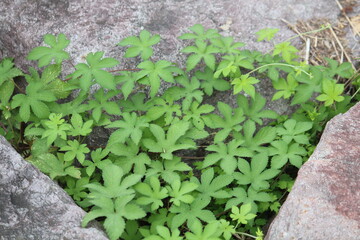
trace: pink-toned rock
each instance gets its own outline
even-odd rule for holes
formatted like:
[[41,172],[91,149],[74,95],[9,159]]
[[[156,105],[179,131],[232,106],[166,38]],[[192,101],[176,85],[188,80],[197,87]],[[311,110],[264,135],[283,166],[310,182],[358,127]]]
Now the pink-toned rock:
[[299,171],[298,176],[293,188],[286,201],[281,208],[279,213],[271,225],[265,240],[272,240],[356,240],[360,240],[360,102],[346,113],[338,115],[328,122],[326,128],[316,149],[310,158]]

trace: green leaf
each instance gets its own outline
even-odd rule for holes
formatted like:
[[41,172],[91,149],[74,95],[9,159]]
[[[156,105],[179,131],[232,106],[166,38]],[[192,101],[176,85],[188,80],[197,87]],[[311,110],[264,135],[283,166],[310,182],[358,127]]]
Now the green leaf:
[[162,117],[164,117],[165,123],[165,125],[169,125],[172,123],[176,116],[181,116],[181,114],[180,105],[176,104],[174,104],[174,102],[171,98],[167,101],[162,98],[157,98],[157,97],[152,100],[153,107],[148,110],[146,114],[146,118],[147,116],[151,121],[156,120]]
[[114,121],[107,126],[107,128],[118,128],[118,130],[117,130],[110,135],[108,143],[108,147],[115,143],[125,143],[125,141],[129,138],[134,141],[135,144],[139,144],[140,141],[142,137],[143,131],[145,128],[149,127],[149,120],[145,117],[144,116],[138,117],[136,113],[133,112],[131,113],[126,112],[122,114],[123,118],[124,119]]
[[86,167],[86,173],[87,173],[90,178],[97,168],[98,169],[102,170],[107,165],[112,163],[110,159],[106,158],[109,153],[110,152],[106,149],[104,149],[98,148],[98,149],[91,151],[91,160],[93,161],[87,160],[86,160],[81,164]]
[[161,84],[161,79],[162,79],[167,82],[173,83],[174,81],[173,73],[174,67],[173,69],[173,64],[167,61],[163,60],[157,61],[159,62],[154,63],[151,61],[147,60],[140,63],[137,67],[141,69],[143,69],[138,73],[140,78],[141,77],[145,77],[142,81],[151,86],[150,95],[151,97],[155,97],[156,93],[157,94]]
[[294,46],[292,46],[290,42],[281,42],[283,43],[276,44],[273,52],[273,56],[281,54],[283,58],[287,63],[291,63],[292,59],[297,58],[298,56],[296,53],[298,52],[298,48],[297,50]]
[[131,94],[135,87],[136,82],[140,79],[139,73],[137,72],[121,71],[123,72],[119,72],[123,75],[115,76],[116,81],[121,84],[121,90],[124,96],[125,101],[126,100],[130,94]]
[[42,133],[42,138],[47,138],[47,142],[46,142],[48,146],[52,144],[54,142],[59,138],[65,140],[67,139],[68,132],[71,128],[71,124],[64,123],[65,120],[63,119],[61,114],[57,114],[51,113],[49,117],[49,120],[45,120],[44,123],[47,129]]
[[71,162],[65,162],[62,156],[64,155],[58,153],[58,157],[57,157],[52,154],[48,153],[45,153],[29,159],[30,162],[43,172],[47,174],[49,174],[50,178],[53,179],[57,177],[66,176],[70,176],[79,179],[81,174],[79,169],[72,166]]
[[247,224],[248,222],[248,220],[250,220],[256,217],[256,215],[251,213],[250,214],[251,208],[251,204],[244,204],[239,208],[235,206],[232,206],[232,211],[231,209],[232,214],[230,214],[230,217],[233,219],[231,220],[237,221],[238,224]]
[[246,185],[250,184],[251,188],[252,186],[254,190],[268,189],[270,186],[268,181],[278,175],[280,171],[277,169],[267,168],[268,163],[269,159],[266,153],[260,153],[251,158],[251,166],[247,161],[243,159],[238,159],[238,168],[240,172],[233,173],[234,178],[237,180],[238,184],[242,185]]
[[219,48],[223,54],[240,54],[241,51],[238,48],[245,46],[245,44],[241,42],[234,42],[234,38],[232,37],[226,37],[220,36],[222,37],[218,38],[211,39],[211,43],[215,46]]
[[189,40],[191,39],[204,41],[208,39],[214,39],[220,37],[220,34],[218,34],[218,31],[214,29],[209,29],[205,31],[203,26],[200,24],[196,24],[189,28],[193,33],[187,33],[183,34],[178,38],[180,39],[184,39]]
[[114,164],[107,164],[102,170],[102,175],[104,182],[102,186],[98,183],[92,183],[85,185],[90,189],[91,193],[89,194],[89,198],[92,199],[105,198],[109,199],[114,198],[121,198],[129,196],[133,196],[135,192],[132,186],[138,183],[142,177],[142,175],[134,174],[129,175],[123,179],[124,174],[122,169]]
[[202,130],[204,129],[205,125],[202,114],[206,114],[211,112],[214,111],[215,108],[212,106],[208,104],[200,105],[200,103],[196,101],[194,101],[188,110],[184,111],[184,115],[183,119],[186,121],[191,121],[195,128]]
[[214,114],[209,114],[203,117],[205,124],[209,127],[213,129],[220,128],[222,129],[215,135],[214,141],[215,143],[223,141],[228,137],[231,133],[241,131],[242,127],[241,123],[246,119],[243,115],[243,112],[241,108],[237,108],[233,110],[230,106],[222,102],[218,102],[217,107],[220,112],[223,116],[223,118],[218,115]]
[[344,84],[335,84],[337,83],[333,80],[324,79],[323,82],[323,94],[320,95],[316,98],[317,100],[325,102],[325,106],[329,106],[333,104],[335,102],[340,102],[344,100],[344,97],[340,95],[343,93],[344,89]]
[[84,186],[89,183],[89,178],[85,177],[79,178],[81,179],[76,180],[72,178],[66,178],[66,181],[67,187],[63,189],[76,201],[79,201],[87,197],[88,193],[86,192],[87,188]]
[[139,226],[137,222],[138,221],[132,220],[126,222],[125,230],[121,236],[121,239],[128,240],[141,240],[143,239],[139,231]]
[[35,48],[30,51],[27,57],[30,60],[38,60],[38,67],[42,67],[51,63],[53,59],[57,64],[63,63],[61,62],[69,58],[69,54],[62,49],[64,49],[69,45],[70,41],[70,40],[67,39],[65,35],[61,33],[57,37],[53,35],[47,34],[44,37],[44,41],[46,44],[50,46],[51,47],[45,47],[41,46]]
[[150,177],[149,183],[139,183],[133,187],[135,190],[145,196],[144,196],[137,198],[136,203],[140,205],[146,205],[151,204],[151,211],[156,211],[159,207],[163,207],[164,203],[163,203],[162,199],[168,197],[168,190],[165,188],[161,188],[160,182],[158,178],[154,177]]
[[272,99],[272,101],[282,98],[287,99],[294,95],[295,91],[295,90],[298,85],[297,81],[295,79],[292,74],[290,74],[287,76],[287,80],[281,78],[277,81],[273,81],[273,85],[276,90],[278,90],[274,95]]
[[143,239],[146,240],[182,240],[183,238],[184,237],[180,237],[180,231],[177,229],[172,229],[171,231],[166,227],[159,225],[155,227],[157,228],[156,229],[157,235],[152,235],[145,238]]
[[241,145],[251,151],[261,153],[259,152],[267,151],[267,147],[261,146],[268,143],[270,143],[275,139],[276,135],[276,128],[270,127],[262,127],[255,135],[256,128],[255,123],[252,121],[248,120],[244,123],[243,127],[243,131],[244,135],[239,134],[238,136],[237,136],[239,140],[244,140],[244,141]]
[[149,156],[144,152],[140,152],[140,150],[137,144],[130,140],[129,141],[128,139],[127,144],[120,143],[116,143],[110,146],[109,148],[112,153],[120,157],[115,159],[115,164],[119,165],[124,171],[126,173],[130,172],[133,168],[134,173],[143,175],[145,174],[147,169],[146,166],[149,166],[151,164],[151,160]]
[[72,127],[69,131],[69,135],[74,136],[86,136],[90,134],[92,130],[93,121],[91,120],[89,120],[84,123],[82,118],[80,114],[74,113],[71,118],[70,120],[72,125]]
[[328,70],[327,68],[326,70],[328,74],[328,77],[332,78],[333,77],[336,75],[337,75],[343,78],[347,78],[347,79],[352,77],[354,73],[354,70],[350,62],[344,62],[340,64],[339,63],[338,61],[328,58],[325,57],[324,59],[326,60],[329,66]]
[[188,223],[188,227],[191,232],[186,232],[185,235],[187,240],[205,240],[203,239],[210,240],[220,240],[222,239],[218,237],[222,234],[218,232],[218,227],[219,223],[215,221],[213,222],[208,223],[203,229],[203,227],[200,221],[196,220],[192,224]]
[[153,50],[151,46],[156,44],[160,41],[160,37],[158,34],[151,36],[151,35],[148,31],[144,30],[142,30],[139,35],[139,37],[131,36],[124,39],[117,44],[120,46],[125,46],[129,45],[132,47],[130,47],[126,50],[124,58],[128,58],[135,57],[140,55],[142,59],[142,60],[146,60],[152,56],[153,52]]
[[15,68],[11,58],[4,58],[0,63],[0,99],[1,103],[6,104],[7,104],[14,91],[14,85],[13,78],[17,77],[18,76],[23,76],[23,74],[19,69]]
[[204,71],[205,72],[197,71],[196,71],[195,75],[200,81],[200,85],[202,89],[203,87],[204,92],[210,97],[213,93],[214,89],[220,91],[225,91],[230,89],[231,87],[230,83],[223,79],[214,77],[214,73],[213,72],[210,68],[206,67]]
[[269,41],[273,39],[275,35],[279,30],[280,29],[274,28],[265,28],[263,29],[262,29],[255,33],[255,34],[259,36],[258,37],[257,41],[259,42],[264,40]]
[[88,102],[90,110],[91,108],[92,110],[92,116],[96,122],[99,122],[104,111],[112,115],[121,115],[120,107],[116,102],[112,101],[109,100],[118,94],[118,92],[116,91],[109,91],[105,93],[103,89],[100,89],[93,95],[95,99]]
[[115,86],[116,86],[114,78],[112,74],[102,68],[110,68],[115,66],[119,64],[117,60],[113,58],[103,58],[104,52],[96,52],[94,53],[89,53],[86,57],[87,64],[80,63],[75,66],[76,70],[71,76],[75,79],[79,78],[79,83],[82,90],[88,91],[91,85],[93,85],[93,79],[97,83],[102,87],[108,89],[115,90]]
[[131,99],[124,100],[120,100],[120,105],[124,110],[125,111],[129,112],[134,111],[146,112],[147,111],[153,106],[152,101],[147,101],[145,100],[146,96],[144,93],[136,93],[129,98]]
[[191,46],[185,47],[182,51],[182,52],[187,53],[193,53],[188,57],[186,65],[187,71],[194,69],[197,64],[203,59],[205,63],[210,69],[214,70],[216,61],[214,54],[220,52],[220,50],[212,45],[208,45],[206,42],[199,40],[198,39],[195,43],[196,46]]
[[238,95],[237,98],[237,105],[242,109],[244,114],[247,119],[256,123],[260,125],[264,125],[262,119],[265,118],[271,119],[275,119],[279,116],[275,111],[271,110],[263,110],[266,104],[266,99],[260,95],[261,94],[256,93],[255,98],[251,98],[249,102],[247,98],[243,95]]
[[223,189],[227,186],[233,181],[233,177],[231,175],[227,175],[223,174],[218,176],[214,178],[214,168],[210,168],[208,169],[202,173],[201,178],[201,182],[195,177],[191,177],[190,181],[194,183],[199,186],[195,190],[199,192],[198,198],[203,198],[201,199],[208,200],[212,198],[210,197],[217,198],[229,198],[231,195]]
[[257,205],[254,201],[263,202],[269,202],[273,200],[269,193],[258,191],[254,189],[250,186],[247,191],[243,188],[241,187],[237,187],[232,190],[231,193],[233,196],[233,198],[229,199],[226,204],[225,209],[229,209],[233,206],[239,205],[241,203],[245,204],[250,203],[252,208],[252,213],[256,214],[256,213],[258,209]]
[[243,157],[249,157],[254,156],[252,152],[245,148],[239,148],[243,141],[234,140],[228,143],[219,142],[215,145],[211,145],[206,148],[207,151],[212,151],[217,153],[211,153],[206,156],[204,161],[201,167],[205,168],[214,164],[221,160],[220,166],[226,174],[232,174],[235,170],[237,165],[238,157],[242,156]]
[[191,149],[195,148],[195,143],[192,141],[181,141],[181,136],[185,135],[190,126],[188,122],[183,121],[179,121],[179,122],[171,124],[166,134],[160,126],[153,124],[150,125],[150,130],[154,136],[156,140],[148,138],[144,139],[143,142],[144,146],[151,152],[156,152],[161,153],[160,156],[165,159],[171,160],[173,157],[172,152],[182,149]]
[[296,92],[292,101],[291,104],[292,105],[304,103],[309,100],[312,96],[314,92],[320,92],[321,90],[321,85],[323,77],[323,74],[318,68],[314,67],[310,67],[310,76],[304,73],[303,72],[296,76],[295,77],[296,80],[303,84],[299,84],[296,88]]
[[211,202],[209,201],[205,201],[199,198],[197,198],[190,204],[181,204],[180,206],[176,206],[174,205],[170,208],[170,212],[175,213],[176,213],[172,221],[171,228],[177,228],[183,224],[185,222],[186,222],[190,225],[194,224],[195,221],[201,220],[208,223],[215,220],[215,216],[212,212],[208,210],[204,210],[204,208]]
[[41,119],[47,118],[50,113],[49,107],[43,102],[48,102],[55,101],[56,97],[51,92],[43,90],[43,85],[40,83],[30,83],[26,88],[26,95],[22,94],[18,94],[14,96],[12,102],[11,107],[13,108],[20,107],[19,113],[21,118],[24,122],[28,122],[30,117],[31,111],[33,112],[35,116]]
[[75,158],[81,163],[83,163],[85,159],[85,154],[90,152],[90,149],[86,147],[86,144],[81,144],[76,140],[69,140],[68,142],[67,140],[67,145],[60,148],[60,151],[66,151],[64,158],[65,161],[71,161],[75,159]]
[[218,228],[219,230],[222,234],[225,240],[230,240],[234,233],[236,233],[235,226],[229,224],[231,223],[223,219],[220,219],[219,222],[220,223]]
[[297,121],[293,119],[288,119],[290,120],[285,121],[283,125],[285,127],[279,127],[277,128],[277,132],[281,137],[282,135],[282,140],[289,144],[292,140],[300,144],[309,144],[309,136],[306,135],[302,133],[304,133],[312,128],[313,124],[312,122],[297,122]]
[[167,186],[168,192],[169,192],[170,200],[174,205],[179,206],[181,202],[191,204],[194,200],[194,198],[190,193],[194,191],[198,186],[198,185],[192,182],[184,181],[186,182],[180,182],[180,179],[177,179],[172,182],[171,182],[170,186]]
[[248,74],[244,75],[241,75],[240,78],[236,78],[233,80],[232,80],[231,84],[234,85],[234,92],[232,93],[236,94],[242,91],[243,91],[253,98],[255,98],[255,88],[253,85],[259,82],[259,80],[249,76]]
[[278,169],[282,167],[289,161],[293,165],[299,168],[303,163],[303,158],[307,153],[306,148],[302,147],[297,143],[288,144],[287,142],[281,140],[279,141],[275,141],[270,144],[274,147],[269,149],[269,154],[274,157],[272,157],[271,166],[273,168]]

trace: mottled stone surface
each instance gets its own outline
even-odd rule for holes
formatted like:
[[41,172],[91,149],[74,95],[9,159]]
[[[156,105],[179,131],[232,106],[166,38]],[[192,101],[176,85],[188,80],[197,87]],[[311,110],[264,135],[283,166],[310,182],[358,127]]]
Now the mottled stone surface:
[[88,228],[81,228],[80,224],[85,212],[73,202],[66,192],[62,189],[48,177],[43,174],[21,157],[1,135],[0,137],[0,240],[63,240],[67,239],[86,240],[104,240],[108,239],[102,231],[93,226]]
[[286,201],[281,208],[279,213],[271,225],[266,240],[322,240],[327,239],[350,240],[358,240],[360,236],[360,130],[360,102],[346,113],[337,116],[328,122],[319,144],[310,158],[301,168],[293,188]]

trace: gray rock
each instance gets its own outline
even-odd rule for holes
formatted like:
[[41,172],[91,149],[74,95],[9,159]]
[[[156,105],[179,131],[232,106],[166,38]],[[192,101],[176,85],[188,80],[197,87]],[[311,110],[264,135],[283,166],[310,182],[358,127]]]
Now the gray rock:
[[328,122],[320,141],[315,151],[310,158],[301,168],[292,190],[287,199],[281,208],[279,213],[271,225],[265,240],[322,240],[327,239],[350,240],[358,240],[360,236],[360,137],[360,102],[346,113],[338,115]]
[[94,226],[87,228],[81,228],[80,224],[85,212],[79,207],[74,202],[63,189],[62,189],[48,177],[43,174],[19,155],[1,135],[0,137],[0,236],[0,240],[63,240],[67,239],[76,240],[87,239],[98,240],[104,240],[108,239],[102,230]]

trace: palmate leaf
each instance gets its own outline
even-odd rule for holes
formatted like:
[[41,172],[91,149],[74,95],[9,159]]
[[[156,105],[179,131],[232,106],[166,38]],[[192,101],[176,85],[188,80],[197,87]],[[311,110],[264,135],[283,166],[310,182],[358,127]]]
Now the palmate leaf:
[[121,92],[123,93],[125,101],[134,89],[136,83],[140,78],[139,74],[138,72],[120,71],[121,75],[115,76],[115,79],[117,83],[121,84]]
[[298,48],[297,50],[294,46],[292,46],[290,42],[281,42],[283,43],[276,44],[273,52],[273,56],[281,54],[283,58],[287,63],[291,63],[292,59],[297,58],[298,56],[296,53],[298,52]]
[[200,71],[196,71],[195,75],[200,81],[200,85],[201,87],[208,96],[212,96],[214,89],[220,91],[225,91],[230,89],[231,87],[230,83],[223,79],[215,77],[213,72],[210,68],[206,67],[204,71],[205,72]]
[[208,169],[202,173],[201,178],[201,182],[195,177],[191,177],[190,181],[194,183],[199,186],[195,190],[199,192],[198,198],[203,198],[201,199],[208,200],[212,198],[210,197],[217,198],[229,198],[231,195],[224,190],[222,189],[227,186],[233,181],[233,177],[230,175],[220,175],[214,178],[214,168],[210,168]]
[[159,225],[155,227],[157,228],[156,229],[157,235],[152,235],[148,236],[143,240],[181,240],[184,238],[180,236],[180,231],[177,229],[171,229],[171,232],[167,227]]
[[275,111],[271,110],[263,110],[263,107],[264,109],[266,103],[266,99],[260,95],[261,94],[256,93],[255,98],[251,98],[248,102],[248,99],[243,95],[238,95],[237,98],[237,105],[242,109],[244,114],[247,119],[256,123],[260,125],[264,125],[262,119],[265,118],[271,119],[275,119],[279,116],[278,115]]
[[71,128],[71,124],[63,123],[66,121],[63,119],[61,114],[50,113],[49,120],[44,120],[44,125],[46,126],[46,130],[42,132],[42,138],[46,138],[46,142],[48,146],[49,146],[59,138],[63,140],[67,139],[68,132]]
[[210,39],[215,39],[219,37],[220,37],[220,35],[216,29],[209,29],[205,31],[204,27],[200,24],[196,24],[189,28],[193,33],[187,33],[183,34],[178,38],[181,39],[185,39],[189,40],[192,39],[196,40],[200,40],[204,41]]
[[66,181],[67,187],[63,189],[76,201],[79,201],[87,197],[88,193],[86,192],[87,188],[84,186],[89,183],[89,178],[85,177],[79,178],[81,179],[76,180],[72,178],[66,178]]
[[70,40],[67,39],[65,35],[61,33],[57,37],[53,35],[47,34],[44,37],[44,42],[51,47],[45,47],[41,46],[35,48],[30,51],[27,57],[30,60],[38,60],[38,67],[42,67],[51,63],[52,59],[53,60],[58,64],[65,60],[69,58],[69,54],[62,49],[64,49],[69,45],[70,41]]
[[220,53],[220,49],[217,48],[212,45],[209,45],[205,42],[201,40],[196,40],[195,45],[197,46],[191,46],[185,47],[182,51],[182,52],[187,53],[193,53],[187,58],[186,69],[188,71],[194,69],[197,64],[203,59],[205,63],[210,69],[214,70],[216,61],[214,53]]
[[322,89],[323,87],[323,93],[316,98],[317,100],[325,102],[325,106],[329,106],[331,105],[335,102],[340,102],[344,100],[345,98],[342,96],[340,95],[343,93],[344,89],[344,84],[335,84],[337,83],[333,80],[330,80],[327,79],[323,80]]
[[161,188],[160,182],[159,179],[153,176],[154,177],[150,177],[150,179],[148,183],[141,182],[134,186],[135,190],[145,196],[142,196],[138,198],[137,197],[136,203],[140,205],[146,205],[151,204],[151,211],[156,211],[159,207],[163,207],[164,203],[163,203],[162,199],[168,197],[168,190],[165,188]]
[[181,136],[185,135],[189,128],[189,123],[184,121],[181,121],[171,124],[166,134],[163,129],[159,126],[154,124],[150,124],[150,130],[154,136],[156,140],[148,138],[144,139],[143,142],[144,146],[151,152],[161,153],[160,155],[162,158],[170,160],[173,159],[173,152],[182,149],[191,149],[195,148],[195,143],[192,141],[180,141]]
[[212,212],[208,210],[204,210],[204,208],[211,202],[209,201],[205,201],[199,198],[197,198],[190,204],[181,204],[180,206],[176,206],[174,205],[170,208],[170,212],[175,213],[176,213],[172,221],[171,227],[172,229],[177,228],[183,224],[185,222],[187,222],[187,224],[191,225],[195,223],[195,221],[201,220],[208,223],[212,221],[217,220]]
[[284,166],[288,161],[293,165],[299,168],[300,168],[303,162],[303,158],[307,153],[306,148],[302,147],[297,143],[288,144],[287,142],[281,140],[279,141],[275,141],[270,144],[274,147],[269,149],[269,154],[272,156],[271,167],[272,168],[278,169]]
[[120,104],[119,104],[123,109],[125,111],[129,112],[136,111],[145,112],[149,110],[153,105],[153,101],[146,101],[146,96],[145,94],[140,92],[133,95],[129,98],[125,100],[124,99],[119,101]]
[[143,152],[139,152],[139,146],[132,141],[133,140],[128,139],[126,143],[127,144],[121,143],[116,143],[110,146],[109,148],[112,153],[119,157],[115,159],[115,164],[119,165],[124,171],[126,173],[130,172],[133,168],[134,173],[143,175],[146,173],[147,167],[145,167],[151,165],[151,160],[147,153]]
[[214,164],[221,160],[220,166],[226,174],[232,174],[235,170],[237,165],[237,161],[238,161],[237,157],[249,157],[253,156],[253,152],[245,148],[241,148],[240,145],[244,142],[243,141],[233,140],[226,144],[222,142],[218,142],[217,144],[211,145],[206,148],[207,151],[212,151],[216,153],[211,153],[206,156],[201,168],[205,168]]
[[147,169],[146,173],[146,177],[157,176],[161,176],[167,183],[171,183],[181,178],[180,177],[178,173],[178,172],[191,171],[192,169],[191,167],[186,164],[186,163],[181,161],[181,158],[177,157],[174,157],[173,160],[169,161],[165,161],[164,163],[160,161],[152,161],[149,169]]
[[288,80],[281,78],[277,81],[273,81],[273,85],[276,90],[278,90],[274,95],[272,99],[272,101],[282,98],[287,99],[291,97],[295,92],[296,87],[298,86],[298,82],[295,79],[292,74],[288,74],[287,79]]
[[204,120],[203,119],[202,114],[206,114],[211,112],[215,109],[212,105],[206,104],[200,105],[200,103],[196,101],[193,101],[189,109],[186,111],[184,111],[184,115],[183,119],[186,121],[191,121],[195,128],[196,128],[200,130],[203,130],[205,126]]
[[71,118],[70,120],[72,127],[69,131],[69,135],[74,136],[86,136],[91,133],[92,130],[93,120],[89,120],[84,123],[83,119],[82,118],[80,114],[74,113]]
[[102,68],[110,68],[115,66],[119,64],[117,60],[113,58],[103,58],[104,52],[96,52],[94,53],[89,53],[86,57],[87,64],[81,63],[75,65],[76,71],[71,75],[73,80],[79,78],[79,83],[82,90],[87,91],[93,83],[93,79],[97,83],[104,88],[114,90],[116,85],[114,80],[114,76]]
[[108,143],[108,147],[115,143],[125,143],[125,141],[129,138],[134,141],[135,144],[139,144],[140,140],[141,140],[144,128],[150,127],[149,126],[149,119],[143,116],[138,117],[136,113],[134,112],[130,113],[126,112],[122,114],[123,118],[122,120],[118,120],[114,121],[107,126],[107,128],[118,128],[118,130],[117,130],[110,135]]
[[258,37],[257,41],[259,42],[264,40],[269,41],[273,39],[275,35],[279,30],[280,29],[274,28],[264,28],[254,34],[258,35]]
[[86,173],[90,178],[95,171],[97,169],[103,170],[102,169],[109,164],[113,163],[112,162],[110,159],[106,158],[109,153],[110,152],[106,149],[104,149],[98,148],[98,149],[91,151],[91,160],[93,161],[87,160],[86,160],[81,164],[86,167]]
[[300,84],[296,87],[296,91],[291,103],[291,105],[299,104],[304,103],[309,100],[312,96],[314,92],[321,92],[321,85],[323,77],[323,72],[319,69],[311,65],[310,70],[310,76],[304,73],[303,72],[298,75],[293,76],[295,77],[295,80],[302,84]]
[[177,104],[174,104],[174,102],[171,97],[167,100],[163,99],[165,98],[156,97],[151,100],[153,106],[147,111],[146,116],[147,117],[151,120],[156,120],[162,117],[164,117],[165,125],[170,125],[175,118],[181,116],[181,109],[180,111],[181,106]]
[[199,80],[195,77],[192,77],[191,80],[187,77],[183,75],[181,76],[177,76],[175,81],[184,87],[177,87],[179,86],[172,87],[166,90],[164,94],[165,98],[171,98],[175,100],[183,99],[182,100],[182,109],[184,110],[188,110],[193,100],[195,100],[199,102],[202,102],[204,93],[198,88],[200,88],[200,84]]
[[72,161],[76,158],[80,163],[83,163],[85,159],[85,154],[90,152],[90,149],[85,145],[87,144],[81,144],[76,140],[69,140],[68,142],[67,140],[67,145],[60,148],[60,151],[66,151],[64,158],[65,161]]
[[156,44],[160,41],[160,37],[158,34],[151,36],[149,32],[145,30],[142,30],[139,35],[139,37],[131,36],[124,39],[117,44],[120,46],[125,46],[129,45],[132,47],[130,47],[126,50],[124,58],[128,58],[135,57],[139,55],[141,56],[142,60],[146,60],[152,56],[153,52],[153,50],[151,46]]
[[187,240],[205,240],[203,239],[210,240],[220,240],[222,239],[218,237],[222,234],[218,230],[219,222],[215,221],[209,223],[203,228],[202,224],[199,220],[195,220],[192,224],[188,223],[188,227],[191,232],[186,232],[185,235]]
[[215,46],[219,48],[223,54],[239,54],[241,50],[237,49],[246,45],[245,44],[241,42],[234,42],[234,38],[232,37],[224,37],[222,36],[218,38],[211,39],[211,43]]
[[312,128],[313,124],[312,122],[298,122],[294,119],[290,119],[286,121],[285,121],[282,128],[281,126],[277,128],[277,132],[282,138],[285,142],[289,144],[292,140],[300,144],[309,144],[309,136],[305,135],[304,133]]
[[71,162],[68,162],[64,161],[63,154],[59,153],[58,153],[57,157],[54,155],[49,153],[45,153],[37,156],[33,158],[30,158],[29,161],[44,173],[49,174],[49,175],[51,179],[55,179],[56,177],[69,176],[73,177],[74,178],[80,179],[81,173],[79,169],[74,167]]
[[235,137],[240,140],[244,140],[244,141],[241,145],[251,151],[259,153],[265,151],[267,151],[267,147],[262,146],[262,145],[270,143],[275,139],[276,135],[276,128],[270,127],[262,127],[255,135],[256,128],[255,123],[252,121],[248,120],[244,123],[243,128],[243,135],[240,134]]
[[26,95],[22,94],[18,94],[14,96],[11,104],[12,108],[20,107],[19,111],[20,117],[24,122],[28,122],[29,118],[30,118],[31,112],[37,117],[41,119],[47,118],[49,116],[50,112],[49,108],[45,102],[51,102],[57,100],[53,93],[43,90],[43,85],[40,83],[30,83],[26,88]]
[[258,191],[254,189],[251,187],[248,188],[247,191],[243,188],[242,187],[238,187],[233,189],[230,193],[232,194],[233,198],[229,199],[226,204],[225,208],[226,210],[231,208],[232,206],[236,206],[242,203],[245,204],[250,203],[251,205],[251,213],[252,213],[256,214],[258,210],[258,205],[254,202],[269,202],[273,199],[269,193]]
[[221,130],[216,133],[214,140],[215,143],[223,141],[233,132],[237,132],[241,130],[242,126],[241,124],[245,119],[243,112],[241,108],[237,108],[233,110],[230,106],[222,102],[218,102],[217,107],[220,112],[223,116],[223,118],[218,115],[214,114],[209,114],[203,117],[205,124],[212,129],[221,128]]
[[243,91],[247,94],[253,98],[255,98],[255,88],[253,85],[259,82],[259,80],[253,77],[249,77],[249,75],[247,74],[245,75],[241,75],[240,78],[236,78],[232,80],[231,84],[234,85],[234,94],[241,93],[239,92]]
[[139,231],[139,226],[136,220],[130,220],[126,222],[125,230],[121,236],[121,239],[126,240],[141,240],[143,239]]
[[170,202],[177,206],[181,206],[181,202],[189,204],[193,202],[194,198],[191,194],[198,186],[197,184],[188,181],[180,182],[180,179],[176,179],[167,186],[166,187],[168,190],[170,198]]
[[145,83],[149,85],[150,85],[151,89],[150,92],[150,96],[153,97],[157,94],[161,84],[161,79],[162,79],[167,82],[173,83],[174,81],[173,72],[178,70],[174,68],[173,63],[163,60],[154,63],[151,61],[147,60],[140,63],[137,67],[141,69],[142,69],[138,74],[139,79],[144,77],[145,78],[141,80],[141,83]]
[[252,157],[251,161],[251,165],[244,159],[238,159],[238,168],[240,172],[233,173],[233,175],[239,185],[250,185],[255,190],[268,189],[270,185],[269,185],[268,181],[278,175],[279,171],[278,169],[268,168],[267,167],[269,159],[266,153],[261,153]]
[[82,227],[86,227],[86,226],[90,221],[99,217],[105,217],[104,226],[106,231],[108,235],[111,240],[117,240],[121,236],[124,231],[125,227],[125,223],[124,218],[131,220],[138,219],[147,215],[144,210],[138,206],[130,202],[134,197],[134,195],[126,195],[122,197],[117,197],[114,201],[110,198],[104,197],[100,195],[95,198],[89,200],[94,206],[85,216],[82,221]]
[[22,76],[23,74],[19,69],[15,68],[11,58],[4,58],[0,63],[0,103],[7,104],[14,91],[14,83],[12,80],[13,78],[18,76]]
[[123,178],[124,174],[123,170],[118,166],[113,164],[109,164],[102,169],[102,177],[104,181],[103,186],[98,183],[91,183],[85,186],[90,189],[91,193],[89,195],[89,199],[106,198],[108,199],[127,196],[132,196],[136,191],[131,187],[138,183],[142,177],[142,175],[136,174],[131,174]]
[[95,99],[88,102],[89,108],[92,109],[92,116],[96,122],[99,122],[104,111],[112,115],[120,115],[121,113],[120,106],[115,102],[114,101],[110,101],[110,99],[117,95],[119,93],[116,91],[109,91],[105,93],[103,89],[100,89],[93,95]]
[[232,214],[230,214],[230,218],[231,216],[232,220],[237,221],[238,224],[247,224],[248,222],[248,220],[250,220],[256,217],[256,215],[251,213],[250,214],[251,208],[251,204],[247,203],[249,204],[243,204],[240,208],[240,209],[236,206],[232,206]]
[[328,73],[328,77],[332,78],[333,77],[336,75],[337,75],[343,78],[350,78],[353,76],[354,72],[354,71],[350,62],[344,62],[340,64],[339,63],[338,61],[328,58],[323,58],[327,61],[329,68],[325,71]]

